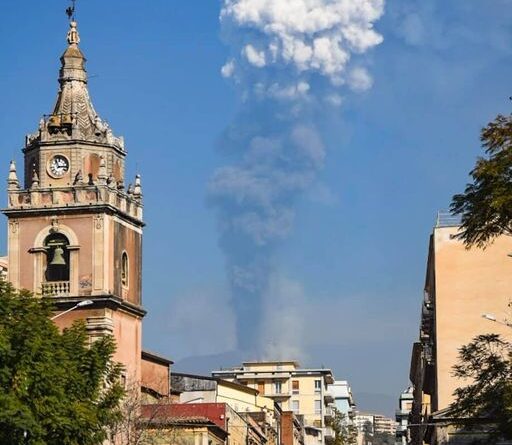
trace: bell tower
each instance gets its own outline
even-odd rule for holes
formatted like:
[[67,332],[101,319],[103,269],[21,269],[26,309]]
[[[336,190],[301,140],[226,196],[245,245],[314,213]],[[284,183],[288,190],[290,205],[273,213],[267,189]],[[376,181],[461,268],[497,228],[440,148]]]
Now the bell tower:
[[145,313],[141,304],[142,214],[142,194],[140,176],[136,176],[133,185],[124,186],[126,152],[123,139],[115,136],[107,123],[96,113],[90,98],[87,85],[86,60],[79,46],[80,40],[76,21],[70,17],[70,27],[67,36],[67,47],[60,60],[59,89],[53,112],[40,120],[37,132],[26,137],[24,153],[23,185],[19,179],[14,160],[10,165],[8,180],[8,207],[2,211],[8,217],[8,278],[16,288],[24,288],[55,301],[56,313],[69,309],[85,299],[94,302],[55,319],[60,328],[68,326],[77,318],[85,319],[91,337],[113,333],[117,342],[116,360],[124,364],[127,378],[140,380],[141,334],[141,321]]

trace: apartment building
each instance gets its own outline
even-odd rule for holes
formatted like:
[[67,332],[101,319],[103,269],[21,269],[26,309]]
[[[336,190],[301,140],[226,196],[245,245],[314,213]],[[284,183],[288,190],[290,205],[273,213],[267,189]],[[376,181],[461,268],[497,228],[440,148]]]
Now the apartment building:
[[495,333],[510,341],[512,332],[509,328],[483,318],[482,314],[492,314],[499,318],[507,317],[508,304],[512,294],[512,282],[511,278],[512,262],[510,256],[512,249],[511,239],[507,236],[499,237],[484,250],[475,247],[468,250],[455,236],[458,232],[460,220],[448,214],[440,213],[430,238],[424,292],[418,341],[413,345],[410,373],[414,397],[411,419],[415,426],[410,428],[412,444],[465,443],[468,439],[468,432],[459,432],[450,422],[448,409],[453,400],[453,391],[464,383],[453,377],[453,367],[457,362],[460,347],[471,342],[474,337],[480,334]]
[[304,419],[305,439],[305,445],[313,445],[324,444],[335,438],[331,428],[327,426],[328,421],[332,419],[334,398],[328,390],[328,386],[334,383],[333,375],[331,370],[322,368],[314,369],[302,369],[296,361],[269,361],[267,362],[245,362],[239,367],[219,370],[211,373],[215,377],[242,384],[258,390],[259,394],[273,399],[283,411],[291,411]]
[[356,404],[355,403],[353,397],[351,388],[346,380],[336,380],[334,383],[328,386],[328,390],[332,395],[334,399],[334,405],[337,410],[344,415],[347,421],[353,417]]
[[370,435],[374,435],[374,415],[369,413],[356,412],[354,418],[354,423],[358,431],[359,436]]
[[408,432],[409,424],[409,417],[412,410],[413,400],[414,399],[413,392],[413,388],[409,387],[404,391],[400,394],[398,408],[396,412],[396,445],[407,445],[409,436]]
[[378,433],[387,434],[395,437],[396,431],[396,421],[390,418],[379,414],[375,414],[373,422],[374,429],[374,433]]

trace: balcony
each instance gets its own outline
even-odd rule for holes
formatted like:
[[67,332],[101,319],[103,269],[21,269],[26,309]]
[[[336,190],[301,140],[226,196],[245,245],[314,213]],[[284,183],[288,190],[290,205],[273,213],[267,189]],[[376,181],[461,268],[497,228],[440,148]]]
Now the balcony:
[[324,417],[327,422],[333,420],[334,414],[334,413],[331,407],[327,407],[325,410],[324,415]]
[[50,297],[67,296],[70,294],[70,281],[56,281],[54,282],[50,282],[42,283],[42,295],[46,297]]
[[286,392],[280,392],[274,391],[270,393],[264,393],[265,397],[269,397],[282,400],[286,399],[291,397],[290,393]]
[[291,371],[252,371],[248,372],[246,371],[238,374],[237,379],[241,381],[264,380],[272,379],[273,380],[280,380],[287,381],[291,376]]
[[324,399],[326,403],[334,403],[335,401],[335,400],[332,394],[328,392],[325,392],[324,395]]

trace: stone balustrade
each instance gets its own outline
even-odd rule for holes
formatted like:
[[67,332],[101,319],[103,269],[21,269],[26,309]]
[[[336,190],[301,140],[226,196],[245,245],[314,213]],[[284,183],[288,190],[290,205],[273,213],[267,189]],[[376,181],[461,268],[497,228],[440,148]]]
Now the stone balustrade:
[[42,295],[46,297],[62,296],[66,296],[70,294],[70,281],[56,281],[54,282],[48,282],[42,283]]
[[59,188],[55,187],[49,188],[15,189],[8,190],[8,210],[38,208],[72,207],[92,205],[109,205],[134,218],[142,221],[143,215],[142,197],[127,192],[123,189],[122,190],[106,185],[75,185],[77,186]]

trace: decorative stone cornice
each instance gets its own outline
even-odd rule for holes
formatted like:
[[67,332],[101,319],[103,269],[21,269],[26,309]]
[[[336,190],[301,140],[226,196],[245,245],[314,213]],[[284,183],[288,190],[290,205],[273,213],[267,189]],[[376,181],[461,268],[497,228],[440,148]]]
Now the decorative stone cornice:
[[[117,296],[108,294],[102,296],[86,297],[94,302],[93,304],[86,307],[84,309],[89,310],[97,308],[107,308],[122,311],[136,316],[142,318],[148,313],[140,306],[131,303]],[[68,309],[84,299],[84,297],[66,296],[68,297],[46,297],[54,302],[56,310],[64,310]]]
[[8,190],[8,207],[2,211],[6,214],[15,214],[19,212],[26,214],[51,212],[49,213],[85,210],[89,213],[94,208],[97,213],[99,207],[110,213],[117,213],[132,221],[139,226],[143,226],[143,206],[140,197],[108,185],[90,185],[81,183],[70,187],[33,188],[29,190],[12,189]]

